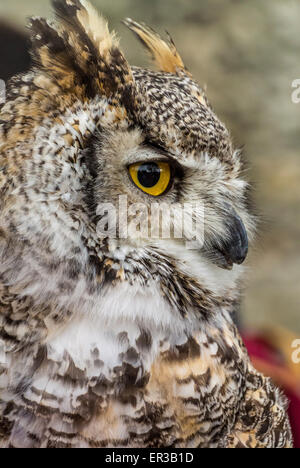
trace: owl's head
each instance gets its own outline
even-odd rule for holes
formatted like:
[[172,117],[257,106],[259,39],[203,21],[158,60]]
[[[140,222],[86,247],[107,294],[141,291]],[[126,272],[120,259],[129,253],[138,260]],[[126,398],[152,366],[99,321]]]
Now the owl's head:
[[64,306],[71,307],[71,297],[86,294],[91,297],[120,282],[144,287],[154,281],[163,294],[183,316],[193,304],[204,314],[222,299],[236,300],[235,288],[253,231],[252,219],[247,210],[247,184],[242,178],[242,165],[239,152],[234,150],[228,131],[216,116],[202,90],[187,70],[172,40],[163,41],[152,29],[128,19],[124,22],[139,38],[151,54],[158,68],[154,71],[130,66],[121,51],[115,35],[110,33],[106,23],[86,0],[53,0],[56,16],[55,22],[33,17],[31,24],[34,66],[30,72],[11,81],[0,117],[0,225],[1,281],[44,303],[56,297],[63,298]]

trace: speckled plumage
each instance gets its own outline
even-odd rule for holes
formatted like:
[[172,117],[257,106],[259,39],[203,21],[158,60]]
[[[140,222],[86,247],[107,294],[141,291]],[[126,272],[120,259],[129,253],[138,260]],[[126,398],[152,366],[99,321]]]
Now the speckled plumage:
[[[290,447],[292,443],[285,399],[272,383],[253,368],[231,316],[240,300],[242,261],[233,249],[240,240],[234,221],[244,226],[251,240],[253,234],[253,220],[247,210],[246,184],[243,180],[240,154],[234,150],[229,133],[213,112],[202,89],[191,78],[173,44],[164,42],[151,30],[130,20],[125,22],[148,47],[160,68],[158,72],[130,67],[120,50],[116,38],[109,33],[105,22],[85,0],[53,0],[58,20],[52,23],[35,17],[31,23],[35,67],[28,73],[15,77],[9,84],[7,100],[0,113],[0,447]],[[134,187],[127,174],[128,164],[159,155],[177,160],[183,172],[162,200],[174,205],[188,201],[200,201],[205,203],[204,245],[200,251],[188,251],[183,241],[143,239],[100,239],[97,235],[97,206],[103,202],[117,203],[118,195],[127,195],[129,205],[140,201],[150,205],[151,198]]]

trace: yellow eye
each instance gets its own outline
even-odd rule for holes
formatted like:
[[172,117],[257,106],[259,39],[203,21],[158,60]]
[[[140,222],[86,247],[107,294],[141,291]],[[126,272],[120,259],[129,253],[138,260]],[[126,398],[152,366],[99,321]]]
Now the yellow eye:
[[157,197],[165,193],[170,186],[171,182],[171,168],[169,164],[165,162],[147,162],[143,163],[132,164],[129,168],[129,172],[133,182],[139,188],[144,192],[152,196]]

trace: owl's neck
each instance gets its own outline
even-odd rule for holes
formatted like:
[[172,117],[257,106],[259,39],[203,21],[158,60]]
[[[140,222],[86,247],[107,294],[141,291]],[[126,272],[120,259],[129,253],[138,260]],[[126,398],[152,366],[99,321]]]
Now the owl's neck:
[[99,378],[100,374],[113,381],[116,375],[122,373],[122,369],[132,366],[140,377],[149,372],[154,360],[167,347],[179,345],[186,341],[195,328],[195,323],[183,320],[181,316],[172,309],[169,304],[162,296],[159,288],[152,284],[147,287],[131,286],[126,282],[110,288],[94,307],[89,310],[84,309],[76,312],[72,318],[62,327],[54,328],[47,338],[48,357],[55,362],[63,361],[67,354],[77,369],[88,370],[89,378]]
[[[62,323],[47,317],[41,320],[43,324],[36,334],[31,336],[32,341],[23,346],[29,332],[24,324],[24,336],[18,338],[23,329],[6,326],[5,330],[16,331],[16,337],[12,342],[6,341],[0,349],[0,361],[7,369],[7,387],[18,389],[21,385],[25,390],[25,398],[30,400],[31,386],[43,393],[49,379],[71,380],[80,384],[90,385],[90,381],[103,379],[113,385],[117,392],[123,375],[134,374],[136,380],[144,378],[149,372],[156,357],[168,347],[182,344],[186,341],[194,327],[191,323],[183,321],[181,316],[172,309],[169,304],[162,296],[158,286],[150,283],[148,287],[132,286],[125,282],[109,288],[105,294],[93,302],[81,302],[79,307]],[[28,320],[29,326],[34,318]],[[64,392],[65,396],[71,392]]]

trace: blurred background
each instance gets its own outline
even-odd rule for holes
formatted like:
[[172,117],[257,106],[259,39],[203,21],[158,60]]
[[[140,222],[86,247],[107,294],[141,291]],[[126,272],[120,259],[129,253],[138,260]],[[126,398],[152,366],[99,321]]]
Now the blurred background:
[[[208,96],[216,111],[231,130],[237,147],[242,147],[249,164],[248,177],[254,184],[254,197],[261,219],[260,233],[249,261],[248,283],[242,308],[244,324],[256,329],[272,324],[279,324],[287,327],[296,334],[300,334],[300,104],[292,104],[292,81],[300,78],[300,1],[293,0],[209,0],[94,0],[94,4],[109,18],[111,25],[122,38],[121,44],[132,64],[145,65],[147,61],[140,45],[119,21],[125,17],[130,16],[137,20],[143,20],[162,33],[166,30],[172,35],[186,64],[200,84],[207,87]],[[0,0],[0,79],[7,79],[8,75],[27,67],[29,62],[23,32],[27,17],[33,15],[51,16],[51,9],[49,0]],[[17,29],[19,33],[12,36],[9,25]]]

